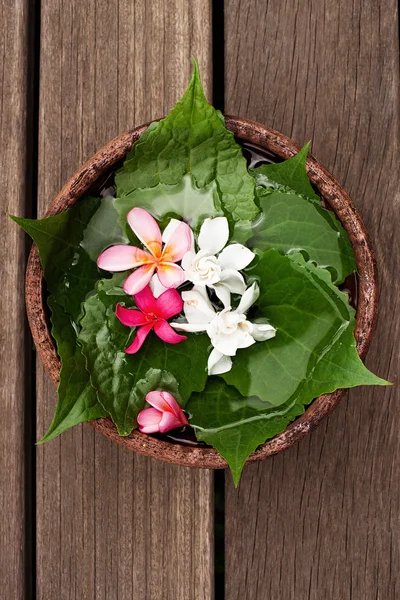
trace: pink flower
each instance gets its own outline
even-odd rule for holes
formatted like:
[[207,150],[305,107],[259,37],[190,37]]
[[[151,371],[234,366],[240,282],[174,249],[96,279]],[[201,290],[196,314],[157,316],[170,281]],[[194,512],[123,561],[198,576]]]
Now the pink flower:
[[139,310],[132,308],[125,308],[117,303],[116,312],[117,318],[125,325],[131,327],[138,327],[135,338],[132,344],[124,350],[127,354],[134,354],[139,350],[149,333],[153,328],[157,336],[164,341],[171,344],[176,344],[187,339],[185,336],[177,334],[166,320],[181,312],[183,303],[181,297],[177,291],[173,289],[168,289],[157,298],[154,297],[148,285],[143,290],[133,296]]
[[[149,251],[128,245],[116,245],[109,248],[100,255],[97,261],[98,268],[113,272],[118,272],[130,269],[136,269],[126,280],[124,284],[124,291],[130,295],[134,295],[141,291],[150,282],[155,270],[162,285],[166,288],[176,288],[183,282],[185,278],[183,269],[175,263],[181,260],[191,246],[192,236],[189,226],[183,222],[166,227],[163,237],[155,219],[146,211],[140,208],[134,208],[127,214],[127,221],[135,234]],[[163,241],[165,245],[162,249]]]
[[146,400],[153,408],[145,408],[139,413],[137,419],[140,431],[147,434],[159,432],[164,433],[174,429],[188,425],[188,421],[183,411],[173,396],[169,392],[154,391],[147,393]]

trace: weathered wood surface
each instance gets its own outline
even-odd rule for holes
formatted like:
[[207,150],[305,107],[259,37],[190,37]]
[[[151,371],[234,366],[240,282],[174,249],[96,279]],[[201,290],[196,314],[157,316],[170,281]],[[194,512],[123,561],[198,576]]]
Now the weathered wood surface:
[[2,192],[0,220],[1,238],[0,246],[1,282],[0,307],[1,316],[0,323],[0,397],[2,432],[0,443],[0,596],[17,600],[25,597],[24,564],[26,556],[24,533],[26,518],[24,495],[25,465],[24,446],[24,414],[26,391],[29,387],[29,369],[25,361],[28,340],[24,302],[24,276],[26,257],[26,244],[23,234],[5,213],[27,214],[27,159],[26,146],[28,122],[28,55],[29,51],[28,20],[28,1],[0,0],[0,21],[2,25],[0,44],[0,186]]
[[[37,449],[37,600],[91,599],[96,600],[133,599],[210,600],[213,595],[213,548],[212,473],[168,466],[124,451],[84,425]],[[133,2],[129,0],[99,0],[95,2],[41,0],[40,104],[39,127],[39,214],[43,214],[49,203],[76,168],[106,142],[122,131],[165,114],[182,93],[190,77],[192,53],[198,57],[206,86],[210,90],[211,62],[210,0],[197,0],[187,3],[180,0]],[[38,364],[37,388],[38,436],[42,435],[50,422],[56,400],[51,382]]]
[[[3,213],[32,214],[32,172],[36,158],[32,140],[34,109],[32,97],[34,10],[41,10],[38,214],[42,214],[71,173],[104,142],[134,125],[163,115],[181,94],[189,77],[191,53],[198,57],[207,89],[211,85],[211,8],[209,0],[135,2],[131,0],[83,2],[0,0],[2,31],[0,46],[0,185],[8,194],[2,199],[0,260],[2,265],[0,385],[3,433],[0,450],[0,597],[18,599],[34,597],[31,544],[34,540],[28,513],[33,491],[29,484],[31,442],[28,438],[30,343],[24,320],[23,281],[27,241]],[[395,243],[399,226],[398,149],[398,32],[395,0],[301,0],[264,1],[225,0],[226,68],[226,111],[267,123],[300,142],[313,139],[313,154],[335,174],[354,198],[371,233],[380,268],[382,293],[379,327],[366,364],[394,382],[398,368],[399,308],[398,290],[399,256]],[[226,478],[226,599],[321,600],[394,600],[400,597],[400,453],[398,388],[353,390],[331,416],[309,438],[285,454],[246,469],[239,491]],[[37,598],[41,600],[122,599],[209,600],[213,599],[213,474],[171,467],[128,453],[108,442],[84,425],[37,449]],[[55,391],[38,363],[37,384],[37,437],[41,436],[49,425],[55,404]]]
[[[398,141],[398,28],[395,0],[312,0],[302,1],[226,0],[226,112],[259,120],[293,137],[300,145],[311,138],[313,154],[333,172],[352,196],[364,218],[376,250],[381,280],[380,319],[367,364],[380,375],[394,381],[398,370],[399,308],[398,285],[399,253],[395,246],[399,228]],[[237,492],[228,481],[226,493],[226,599],[321,600],[394,600],[400,597],[400,518],[400,446],[399,427],[400,407],[398,387],[352,390],[330,417],[309,438],[284,454],[247,469]]]

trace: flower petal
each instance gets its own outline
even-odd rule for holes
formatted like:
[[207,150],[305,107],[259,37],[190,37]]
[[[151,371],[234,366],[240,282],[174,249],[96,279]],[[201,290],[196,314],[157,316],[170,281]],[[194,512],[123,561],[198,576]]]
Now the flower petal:
[[150,281],[155,269],[154,263],[149,265],[145,265],[134,271],[125,281],[123,288],[125,292],[129,295],[135,295],[139,293],[143,288],[147,286]]
[[256,343],[256,341],[250,333],[246,332],[241,332],[241,334],[238,339],[237,348],[240,349],[246,348]]
[[[183,222],[177,219],[171,218],[169,223],[167,226],[164,230],[162,236],[162,240],[164,244],[167,244],[172,235],[180,224]],[[194,252],[194,238],[192,230],[191,230],[189,226],[191,241],[190,251]]]
[[159,429],[160,433],[165,433],[174,429],[180,428],[188,424],[187,419],[183,413],[184,422],[180,419],[179,419],[174,415],[169,412],[165,412],[162,414],[162,418],[160,422]]
[[141,326],[149,322],[146,317],[140,310],[138,310],[131,308],[126,308],[117,303],[116,310],[116,315],[122,324],[131,327]]
[[203,332],[207,330],[208,324],[209,323],[200,323],[196,324],[192,323],[187,323],[173,322],[169,324],[175,329],[179,331],[185,331],[190,333],[199,332]]
[[275,337],[276,333],[276,329],[271,325],[267,323],[253,323],[253,330],[251,336],[257,341],[264,341]]
[[224,355],[216,349],[214,348],[209,356],[208,363],[208,375],[217,375],[228,372],[232,367],[232,359],[228,356]]
[[184,272],[181,267],[174,263],[166,262],[161,262],[157,267],[157,274],[160,282],[164,287],[169,288],[175,288],[179,286],[184,281],[185,277]]
[[160,229],[155,219],[144,209],[135,207],[128,213],[127,218],[129,224],[135,234],[140,240],[157,259],[161,256],[162,238]]
[[148,393],[146,397],[146,402],[152,406],[163,412],[167,411],[171,412],[179,419],[186,418],[180,406],[174,397],[169,392],[156,390]]
[[231,269],[227,269],[221,272],[220,281],[225,287],[229,288],[229,292],[243,295],[246,289],[246,285],[243,276],[236,270]]
[[196,253],[191,250],[186,253],[182,259],[182,268],[186,271],[190,272],[192,265],[192,263],[196,256]]
[[187,339],[188,337],[177,334],[171,326],[171,325],[164,320],[158,320],[154,326],[154,330],[157,336],[161,339],[167,343],[172,344],[177,344]]
[[224,269],[242,270],[250,264],[253,259],[255,255],[251,250],[240,244],[232,244],[225,247],[219,255],[218,258],[220,266]]
[[126,244],[112,246],[101,253],[97,260],[98,267],[106,271],[117,272],[128,270],[142,265],[152,263],[154,259],[149,253],[141,249]]
[[258,284],[255,281],[244,293],[236,310],[237,313],[242,314],[246,312],[254,303],[258,298],[260,293]]
[[187,224],[181,221],[172,233],[169,236],[162,254],[163,259],[167,262],[176,262],[182,260],[183,256],[189,251],[192,245],[192,234],[191,230]]
[[149,323],[149,324],[142,326],[137,329],[135,338],[133,342],[130,346],[125,349],[125,353],[130,354],[134,354],[140,349],[144,342],[147,336],[153,327],[154,323]]
[[155,298],[158,298],[162,293],[166,291],[167,288],[166,288],[161,284],[157,275],[158,274],[154,274],[149,284],[149,286]]
[[178,314],[182,311],[183,306],[183,302],[181,297],[179,293],[174,289],[168,289],[157,298],[155,303],[156,305],[156,314],[160,317],[166,320]]
[[218,333],[215,335],[209,336],[213,345],[218,351],[227,356],[232,356],[236,355],[237,350],[240,339],[240,333],[241,332],[237,331],[229,334],[223,333]]
[[226,244],[229,238],[229,227],[226,217],[218,217],[214,218],[209,218],[205,219],[200,229],[198,240],[198,245],[200,250],[204,250],[213,255],[222,250]]
[[176,408],[175,405],[176,403],[179,409],[180,408],[175,399],[169,392],[163,392],[158,390],[154,390],[149,392],[146,396],[146,402],[160,411],[168,411],[172,410],[174,412]]
[[139,430],[143,433],[149,434],[159,432],[159,425],[162,418],[163,414],[162,412],[154,408],[146,408],[139,412],[137,417],[137,421],[139,426]]
[[206,290],[203,288],[194,288],[191,290],[182,292],[182,298],[184,302],[184,313],[189,324],[202,324],[209,323],[215,316],[215,312],[209,299]]
[[179,220],[174,218],[171,218],[168,224],[165,228],[162,234],[162,243],[167,244],[169,240],[177,228],[183,222]]
[[224,306],[226,308],[230,308],[231,306],[231,295],[230,290],[221,283],[217,283],[212,286],[217,296]]
[[134,299],[137,306],[143,313],[147,314],[149,313],[155,316],[157,307],[155,299],[148,284],[145,288],[135,295]]

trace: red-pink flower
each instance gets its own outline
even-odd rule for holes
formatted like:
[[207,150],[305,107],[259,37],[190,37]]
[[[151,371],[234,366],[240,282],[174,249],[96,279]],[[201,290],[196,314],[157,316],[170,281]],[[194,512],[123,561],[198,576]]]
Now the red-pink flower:
[[157,298],[154,297],[148,285],[142,291],[134,295],[135,303],[139,310],[132,308],[125,308],[117,303],[116,311],[116,315],[123,324],[130,327],[137,327],[136,337],[131,345],[124,350],[129,354],[134,354],[140,349],[150,331],[153,329],[157,336],[167,343],[176,344],[187,339],[186,336],[178,335],[166,320],[181,312],[183,303],[180,295],[175,289],[168,289]]
[[116,245],[109,248],[100,255],[97,261],[99,268],[112,272],[118,272],[132,269],[136,269],[126,280],[124,284],[124,291],[130,295],[134,295],[141,291],[150,281],[156,271],[161,284],[166,288],[176,288],[183,282],[185,278],[183,269],[177,264],[191,247],[192,235],[189,226],[181,221],[177,226],[175,221],[165,229],[163,237],[155,219],[146,210],[139,208],[134,208],[127,214],[127,221],[135,234],[149,251],[128,245]]
[[173,396],[169,392],[154,391],[147,393],[146,400],[153,408],[145,408],[139,413],[137,419],[140,431],[147,434],[159,432],[164,433],[168,431],[188,425],[188,421],[183,411]]

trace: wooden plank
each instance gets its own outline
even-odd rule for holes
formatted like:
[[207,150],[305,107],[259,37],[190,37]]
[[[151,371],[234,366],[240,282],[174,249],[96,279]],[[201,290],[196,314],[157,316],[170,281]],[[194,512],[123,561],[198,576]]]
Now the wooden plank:
[[25,461],[24,450],[24,410],[29,384],[29,369],[25,361],[29,342],[25,320],[24,293],[24,275],[26,259],[25,236],[9,218],[6,213],[25,215],[27,210],[27,132],[29,112],[27,72],[30,40],[28,34],[28,1],[0,0],[0,19],[2,26],[0,45],[0,185],[2,192],[0,223],[1,232],[0,257],[2,276],[0,339],[1,354],[0,367],[0,401],[3,434],[0,443],[0,562],[1,596],[18,600],[24,598],[25,588],[24,562],[29,561],[24,543],[24,528],[26,521],[24,497]]
[[[353,197],[364,218],[377,253],[382,291],[378,329],[366,363],[375,371],[394,382],[398,365],[399,295],[396,286],[399,270],[399,254],[394,247],[399,225],[398,200],[398,48],[395,0],[301,0],[263,1],[226,0],[226,112],[259,120],[293,137],[300,145],[311,138],[313,154],[334,173]],[[353,390],[333,413],[311,436],[286,453],[246,470],[238,492],[228,481],[226,492],[226,597],[230,600],[345,599],[386,600],[400,597],[399,563],[400,511],[400,439],[398,427],[400,408],[398,387]]]
[[[85,424],[38,449],[37,486],[37,571],[38,599],[135,599],[176,598],[209,600],[212,596],[213,580],[212,525],[212,474],[169,466],[129,453],[106,440]],[[192,53],[198,57],[206,86],[210,90],[211,63],[210,46],[210,5],[208,0],[186,3],[182,0],[134,2],[127,0],[72,1],[42,0],[41,35],[39,190],[39,210],[42,214],[62,185],[80,164],[106,142],[122,131],[165,114],[182,93],[190,77]],[[53,386],[38,364],[38,434],[42,435],[50,421],[56,401]]]

